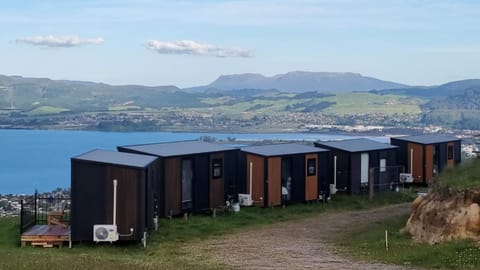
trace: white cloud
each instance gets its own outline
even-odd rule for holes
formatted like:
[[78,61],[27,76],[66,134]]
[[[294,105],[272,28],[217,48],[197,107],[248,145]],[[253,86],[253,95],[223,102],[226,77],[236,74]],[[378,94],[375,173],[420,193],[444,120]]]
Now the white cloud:
[[82,39],[77,36],[58,36],[49,35],[45,36],[36,36],[20,38],[16,40],[17,42],[24,43],[36,46],[53,47],[74,47],[84,45],[98,45],[104,43],[104,39],[100,37],[94,38]]
[[240,57],[244,58],[253,57],[253,52],[249,50],[237,47],[220,47],[209,44],[199,43],[191,40],[171,41],[148,40],[146,43],[146,47],[157,52],[161,54],[177,54],[194,55],[213,56],[222,58],[227,57]]

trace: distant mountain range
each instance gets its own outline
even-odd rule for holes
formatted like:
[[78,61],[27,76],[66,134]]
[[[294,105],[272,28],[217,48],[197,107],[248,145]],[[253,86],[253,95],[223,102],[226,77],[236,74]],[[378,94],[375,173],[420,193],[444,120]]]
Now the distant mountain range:
[[[404,115],[415,114],[419,122],[427,124],[450,126],[461,128],[480,129],[480,79],[474,79],[451,82],[437,86],[412,86],[380,80],[352,73],[306,72],[297,71],[270,77],[256,74],[223,75],[209,85],[183,89],[173,86],[160,86],[152,87],[137,85],[125,85],[117,86],[100,83],[79,81],[55,80],[44,78],[27,78],[19,76],[0,76],[0,117],[14,115],[33,117],[48,115],[106,112],[111,113],[131,111],[148,112],[173,111],[222,112],[226,115],[243,115],[246,111],[250,114],[273,114],[289,112],[324,113],[335,117],[347,114],[373,115],[374,118],[381,114],[392,115]],[[352,120],[347,117],[345,123]]]
[[228,75],[223,75],[208,85],[204,86],[189,88],[184,90],[193,91],[204,91],[209,89],[226,90],[251,89],[276,89],[280,91],[294,93],[315,91],[320,92],[330,92],[334,93],[359,91],[380,90],[386,89],[403,88],[410,87],[407,85],[388,81],[380,80],[375,78],[363,76],[357,73],[321,72],[294,71],[283,74],[279,74],[271,77],[267,77],[260,74],[251,73]]

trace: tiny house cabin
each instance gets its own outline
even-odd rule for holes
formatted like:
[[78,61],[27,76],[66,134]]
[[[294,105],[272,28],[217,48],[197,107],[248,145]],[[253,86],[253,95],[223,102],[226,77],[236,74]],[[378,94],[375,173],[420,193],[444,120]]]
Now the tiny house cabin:
[[[93,241],[93,225],[102,224],[117,225],[120,240],[141,240],[145,232],[154,227],[153,181],[155,177],[153,167],[156,158],[151,156],[133,154],[102,150],[94,150],[84,154],[71,158],[71,235],[72,241]],[[113,182],[117,183],[115,187]]]
[[199,141],[181,141],[175,142],[122,146],[118,147],[118,151],[150,155],[158,157],[157,168],[161,173],[157,174],[156,186],[161,198],[158,204],[160,216],[168,216],[191,212],[197,212],[225,205],[228,195],[236,196],[236,164],[237,158],[236,149],[217,144]]
[[323,141],[315,142],[315,146],[331,150],[331,155],[333,167],[333,183],[336,190],[345,192],[351,194],[357,194],[368,188],[369,180],[373,180],[374,186],[376,190],[387,190],[392,182],[398,182],[399,173],[403,172],[403,168],[397,166],[396,153],[398,147],[388,144],[375,141],[368,139],[361,138],[359,139],[354,139],[334,141]]
[[239,170],[243,170],[242,183],[238,184],[244,187],[239,192],[250,194],[254,204],[265,207],[276,206],[288,203],[309,201],[318,199],[319,191],[321,188],[319,184],[320,175],[324,175],[328,173],[326,164],[321,161],[327,161],[328,150],[300,144],[277,144],[271,145],[252,146],[241,148],[239,162],[240,166]]
[[395,145],[399,147],[399,152],[397,156],[399,163],[404,165],[407,172],[412,174],[413,182],[421,184],[429,184],[436,175],[447,168],[451,168],[461,162],[461,140],[453,136],[437,135],[417,135],[413,136],[410,136],[391,138],[391,144]]

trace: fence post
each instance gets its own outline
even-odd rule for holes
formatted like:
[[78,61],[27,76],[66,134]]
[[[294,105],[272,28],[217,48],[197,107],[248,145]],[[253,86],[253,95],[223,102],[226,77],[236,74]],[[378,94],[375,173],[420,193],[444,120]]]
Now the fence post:
[[22,235],[23,231],[23,224],[24,220],[23,219],[24,203],[24,199],[23,198],[20,202],[21,209],[20,212],[20,235]]
[[34,199],[34,223],[37,224],[37,206],[38,194],[39,193],[35,192]]

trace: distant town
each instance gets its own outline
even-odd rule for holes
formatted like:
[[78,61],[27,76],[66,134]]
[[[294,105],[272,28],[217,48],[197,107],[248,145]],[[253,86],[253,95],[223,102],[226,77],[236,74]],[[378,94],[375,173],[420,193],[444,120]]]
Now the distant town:
[[[12,217],[19,216],[21,208],[21,204],[22,200],[32,200],[35,196],[31,194],[0,194],[0,217]],[[70,196],[70,190],[68,189],[57,188],[51,192],[37,193],[37,197],[48,198],[64,198]]]

